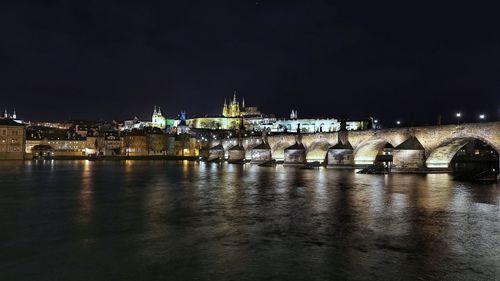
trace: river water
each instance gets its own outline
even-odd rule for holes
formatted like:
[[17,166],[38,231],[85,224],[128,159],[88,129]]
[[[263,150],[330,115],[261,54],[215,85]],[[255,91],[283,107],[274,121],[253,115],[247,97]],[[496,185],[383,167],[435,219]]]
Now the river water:
[[447,175],[360,175],[351,170],[303,170],[278,166],[274,168],[188,162],[140,161],[113,162],[65,161],[0,162],[0,280],[500,280],[500,184],[476,184],[455,182]]

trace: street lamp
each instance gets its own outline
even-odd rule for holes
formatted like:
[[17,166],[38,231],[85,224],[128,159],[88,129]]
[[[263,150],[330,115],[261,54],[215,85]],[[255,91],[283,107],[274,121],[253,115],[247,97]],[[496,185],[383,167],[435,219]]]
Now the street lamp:
[[486,117],[485,114],[480,114],[479,117],[480,121],[484,121]]
[[461,113],[459,112],[458,111],[455,115],[457,119],[457,123],[460,124]]
[[397,120],[396,123],[398,126],[401,124],[401,121]]

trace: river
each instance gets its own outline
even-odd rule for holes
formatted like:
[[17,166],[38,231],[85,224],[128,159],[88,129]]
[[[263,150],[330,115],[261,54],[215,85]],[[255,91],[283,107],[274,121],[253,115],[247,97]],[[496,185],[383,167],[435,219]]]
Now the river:
[[362,175],[350,170],[303,170],[279,166],[275,168],[181,161],[51,161],[25,162],[8,161],[0,163],[0,280],[500,280],[500,184],[463,183],[454,181],[446,174],[413,175],[407,174],[381,175]]

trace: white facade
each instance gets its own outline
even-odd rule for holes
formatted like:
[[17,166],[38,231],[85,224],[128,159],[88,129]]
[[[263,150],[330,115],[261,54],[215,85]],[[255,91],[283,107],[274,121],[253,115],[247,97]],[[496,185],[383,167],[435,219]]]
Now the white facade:
[[[340,130],[340,121],[336,119],[332,118],[330,119],[293,119],[277,120],[273,123],[263,124],[258,125],[261,130],[265,129],[272,132],[297,132],[299,126],[302,133],[328,132],[332,132]],[[363,128],[363,121],[346,121],[346,130],[358,130]]]
[[165,129],[166,127],[166,118],[163,116],[160,108],[156,109],[156,106],[152,115],[152,120],[151,125],[152,127],[156,127],[161,129]]

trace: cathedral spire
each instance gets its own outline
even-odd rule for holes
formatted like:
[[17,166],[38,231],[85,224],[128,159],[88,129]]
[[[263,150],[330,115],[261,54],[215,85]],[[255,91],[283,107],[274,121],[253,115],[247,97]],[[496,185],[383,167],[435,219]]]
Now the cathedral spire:
[[16,110],[14,107],[13,116],[12,114],[13,119],[17,119]]
[[156,106],[154,106],[154,110],[153,115],[157,115],[157,110]]
[[161,109],[159,106],[158,109],[157,113],[158,115],[162,115]]
[[233,103],[237,104],[235,103],[237,103],[236,96],[236,92],[238,91],[234,90]]
[[224,117],[228,117],[229,113],[229,109],[228,107],[226,98],[225,97],[224,102],[222,114]]
[[242,104],[242,108],[245,108],[245,100],[243,97]]
[[4,118],[8,118],[8,113],[6,108],[4,111]]

